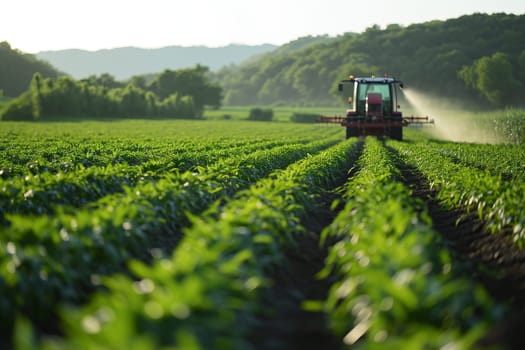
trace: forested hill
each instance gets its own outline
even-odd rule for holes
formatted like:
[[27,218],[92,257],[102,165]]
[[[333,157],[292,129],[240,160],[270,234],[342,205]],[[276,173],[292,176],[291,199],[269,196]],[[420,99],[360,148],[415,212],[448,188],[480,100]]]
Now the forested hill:
[[[348,33],[329,40],[322,40],[299,50],[277,50],[258,59],[235,67],[225,67],[215,78],[224,86],[225,104],[239,105],[246,104],[326,105],[334,103],[336,82],[352,74],[359,76],[381,75],[386,72],[403,80],[407,86],[440,96],[484,100],[495,105],[523,103],[525,79],[525,15],[487,14],[474,14],[453,19],[416,24],[405,27],[393,24],[384,29],[374,26],[360,34]],[[509,85],[513,91],[505,90]]]
[[34,55],[23,53],[13,48],[6,42],[0,42],[0,88],[5,96],[15,97],[28,89],[34,73],[39,72],[44,77],[57,77],[62,73],[47,63],[38,59]]
[[222,47],[216,47],[194,46],[190,47],[172,46],[155,49],[148,49],[132,47],[128,47],[91,51],[74,49],[70,50],[51,51],[39,52],[36,57],[46,60],[58,68],[78,79],[107,72],[119,80],[127,80],[133,76],[160,72],[166,69],[178,69],[192,67],[198,64],[206,66],[213,70],[217,70],[226,65],[239,63],[250,57],[265,53],[274,50],[276,46],[268,44],[261,45],[230,45]]

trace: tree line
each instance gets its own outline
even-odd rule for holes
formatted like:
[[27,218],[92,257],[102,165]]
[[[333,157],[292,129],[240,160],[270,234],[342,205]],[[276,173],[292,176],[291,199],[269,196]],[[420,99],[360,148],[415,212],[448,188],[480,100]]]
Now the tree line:
[[193,68],[174,70],[166,70],[154,76],[149,83],[146,76],[136,76],[126,83],[118,82],[109,74],[94,76],[81,80],[76,80],[67,76],[61,76],[57,78],[46,78],[40,73],[35,73],[32,78],[28,89],[19,96],[8,103],[0,111],[0,120],[33,120],[42,118],[63,116],[68,117],[84,116],[95,117],[161,117],[194,118],[201,116],[205,107],[219,108],[222,100],[222,90],[220,86],[209,81],[209,68],[199,65]]
[[525,15],[513,15],[500,13],[491,15],[483,14],[470,15],[444,21],[433,21],[404,27],[393,23],[382,29],[376,25],[359,34],[346,33],[335,38],[303,38],[301,42],[312,42],[294,49],[290,44],[287,50],[278,50],[240,65],[225,67],[213,77],[223,85],[226,105],[299,105],[308,106],[333,105],[338,100],[337,82],[351,74],[358,76],[380,75],[387,73],[404,81],[407,87],[443,97],[456,98],[494,107],[521,105],[525,104],[525,48],[522,43],[525,36]]

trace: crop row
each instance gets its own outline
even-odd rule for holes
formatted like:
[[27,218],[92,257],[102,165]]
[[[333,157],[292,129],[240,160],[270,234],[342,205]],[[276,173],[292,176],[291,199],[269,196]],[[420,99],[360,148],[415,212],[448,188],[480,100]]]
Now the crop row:
[[456,269],[447,251],[443,249],[438,235],[433,230],[423,202],[413,197],[405,184],[392,154],[377,139],[367,138],[362,157],[358,161],[359,172],[346,184],[344,198],[345,206],[331,225],[324,230],[322,238],[335,237],[338,241],[330,249],[323,276],[335,276],[339,279],[332,287],[327,300],[321,307],[330,315],[333,331],[343,339],[345,344],[356,348],[377,349],[470,348],[486,326],[497,316],[492,304],[483,289],[453,274]]
[[218,150],[225,151],[220,156],[241,152],[243,147],[268,147],[294,143],[305,143],[339,134],[335,128],[323,129],[307,126],[275,123],[269,125],[250,122],[233,122],[225,123],[210,121],[205,122],[189,121],[152,121],[128,120],[128,121],[69,123],[1,123],[0,128],[0,168],[0,177],[5,179],[17,175],[23,176],[45,172],[63,172],[74,171],[78,167],[100,166],[126,164],[140,166],[146,171],[169,171],[174,168],[184,167],[188,168],[192,166],[184,161],[190,157],[180,157],[186,152],[208,164],[209,153],[215,154]]
[[521,109],[510,108],[497,112],[478,113],[472,121],[480,130],[488,130],[502,138],[506,143],[523,144],[525,141],[525,112]]
[[[23,177],[12,177],[5,180],[0,178],[0,213],[37,214],[43,214],[52,213],[54,208],[61,206],[81,207],[88,203],[113,193],[123,192],[125,187],[134,187],[138,182],[151,181],[157,181],[167,174],[175,172],[183,172],[190,167],[206,166],[221,159],[233,158],[238,159],[242,156],[249,156],[250,153],[267,149],[276,149],[280,146],[287,147],[282,145],[285,141],[280,142],[274,141],[261,144],[246,144],[226,149],[220,149],[224,145],[211,143],[182,152],[177,153],[177,149],[171,150],[169,154],[176,153],[163,159],[150,160],[141,165],[118,164],[114,165],[84,167],[78,166],[70,171],[53,173],[47,171],[34,175],[27,175]],[[159,167],[170,168],[169,172],[158,169]],[[172,161],[178,156],[179,160],[173,165]],[[151,169],[151,164],[156,164],[156,169]]]
[[440,142],[426,142],[425,147],[436,151],[445,156],[449,157],[452,161],[461,163],[467,166],[476,167],[480,169],[489,171],[493,176],[501,175],[506,179],[515,179],[522,182],[525,178],[525,148],[521,145],[515,145],[503,144],[499,145],[487,144]]
[[205,165],[227,156],[280,146],[291,143],[305,143],[305,141],[297,142],[281,139],[273,140],[237,140],[195,143],[186,141],[172,142],[152,145],[151,143],[127,143],[120,140],[112,141],[79,143],[81,141],[67,142],[62,140],[25,143],[11,143],[3,147],[3,152],[0,156],[0,169],[2,178],[7,179],[15,176],[24,177],[48,173],[57,174],[80,171],[93,167],[120,166],[124,165],[135,166],[143,172],[156,173],[175,170],[184,171],[196,165]]
[[437,191],[437,198],[449,209],[460,209],[476,212],[481,220],[485,223],[486,228],[493,232],[502,232],[507,229],[511,231],[513,241],[521,248],[525,242],[525,208],[522,204],[525,196],[525,184],[521,181],[507,181],[500,175],[492,175],[489,170],[482,170],[457,163],[433,149],[428,148],[425,143],[417,143],[407,144],[391,141],[390,145],[398,151],[406,159],[407,163],[420,171],[428,180],[429,184],[433,190]]
[[125,192],[108,195],[78,210],[62,206],[53,216],[6,215],[9,225],[0,229],[0,290],[3,297],[0,303],[3,330],[9,332],[15,313],[21,312],[42,326],[56,311],[56,303],[60,301],[81,302],[96,286],[101,276],[122,270],[125,262],[132,257],[148,258],[151,250],[156,255],[164,248],[170,252],[174,245],[163,247],[164,243],[180,239],[181,229],[189,223],[188,214],[196,215],[217,199],[226,198],[277,169],[285,167],[310,153],[314,154],[334,144],[333,138],[304,145],[289,145],[225,159],[207,168],[201,168],[194,172],[168,174],[157,181],[140,182],[134,187],[125,188]]
[[[221,348],[249,348],[246,337],[255,316],[259,311],[257,299],[267,286],[268,274],[282,263],[284,247],[293,246],[303,232],[300,221],[317,202],[317,196],[325,189],[333,188],[345,175],[356,155],[356,142],[348,140],[316,155],[307,157],[285,169],[263,179],[219,206],[214,206],[204,215],[193,219],[193,226],[185,231],[184,237],[171,256],[157,257],[149,266],[135,260],[129,264],[133,277],[118,275],[102,278],[102,282],[108,291],[99,291],[89,304],[79,309],[68,308],[61,316],[65,324],[66,338],[60,341],[51,339],[47,343],[47,349],[79,348],[96,349],[102,345],[107,348],[151,349],[174,348],[194,349]],[[28,327],[21,326],[19,333]]]

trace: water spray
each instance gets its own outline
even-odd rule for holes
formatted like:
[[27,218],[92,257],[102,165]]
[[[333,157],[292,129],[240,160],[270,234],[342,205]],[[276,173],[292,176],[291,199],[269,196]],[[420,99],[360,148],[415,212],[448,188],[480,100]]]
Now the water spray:
[[450,101],[433,97],[412,89],[401,89],[403,95],[415,113],[430,115],[435,122],[435,127],[427,131],[434,137],[440,139],[461,142],[494,143],[499,143],[502,141],[494,134],[493,130],[487,130],[477,123],[475,114],[465,111],[465,109],[458,106],[454,106]]

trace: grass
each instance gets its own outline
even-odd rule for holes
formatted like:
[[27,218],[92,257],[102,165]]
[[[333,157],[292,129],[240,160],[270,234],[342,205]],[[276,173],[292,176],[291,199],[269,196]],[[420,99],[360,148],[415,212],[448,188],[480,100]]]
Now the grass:
[[[437,108],[433,105],[425,109],[425,114],[435,121],[435,126],[421,130],[413,130],[406,128],[404,133],[407,138],[420,138],[422,134],[432,138],[461,142],[494,143],[508,143],[521,144],[525,143],[525,109],[507,109],[483,112],[476,112],[455,107],[443,108]],[[203,118],[210,121],[221,121],[225,120],[238,121],[247,121],[251,109],[256,107],[272,109],[274,113],[273,122],[289,122],[294,113],[316,114],[328,116],[344,116],[346,106],[317,107],[269,106],[225,106],[216,110],[206,109],[203,114]],[[43,121],[59,122],[63,121],[80,122],[89,122],[98,118],[62,118],[47,118]],[[402,108],[403,116],[422,115],[409,107]],[[126,119],[103,118],[103,120],[115,122],[117,120],[125,121]],[[0,109],[7,99],[0,97]],[[136,120],[148,121],[152,118],[132,118]],[[209,127],[208,123],[205,128]]]
[[[115,139],[124,139],[133,142],[140,140],[165,140],[171,142],[185,140],[197,141],[215,139],[236,139],[273,138],[279,135],[308,138],[313,132],[319,131],[323,134],[337,134],[337,132],[319,125],[313,124],[280,123],[270,122],[257,122],[241,120],[175,120],[123,119],[101,120],[79,120],[73,118],[44,122],[20,122],[6,121],[0,122],[0,134],[5,138],[0,140],[0,144],[12,142],[14,137],[20,138],[21,142],[25,142],[23,138],[28,137],[38,140],[43,140],[63,138],[76,140],[80,135],[87,140],[99,140],[103,141],[108,138]],[[344,134],[342,128],[338,126],[342,135]]]
[[[285,122],[290,121],[291,116],[295,113],[308,113],[324,115],[344,115],[345,110],[342,106],[341,108],[335,107],[289,107],[285,106],[281,107],[270,107],[264,106],[260,108],[271,108],[274,112],[274,121],[281,121]],[[225,119],[240,120],[247,119],[251,109],[261,106],[224,106],[217,110],[208,109],[204,111],[204,119]]]

